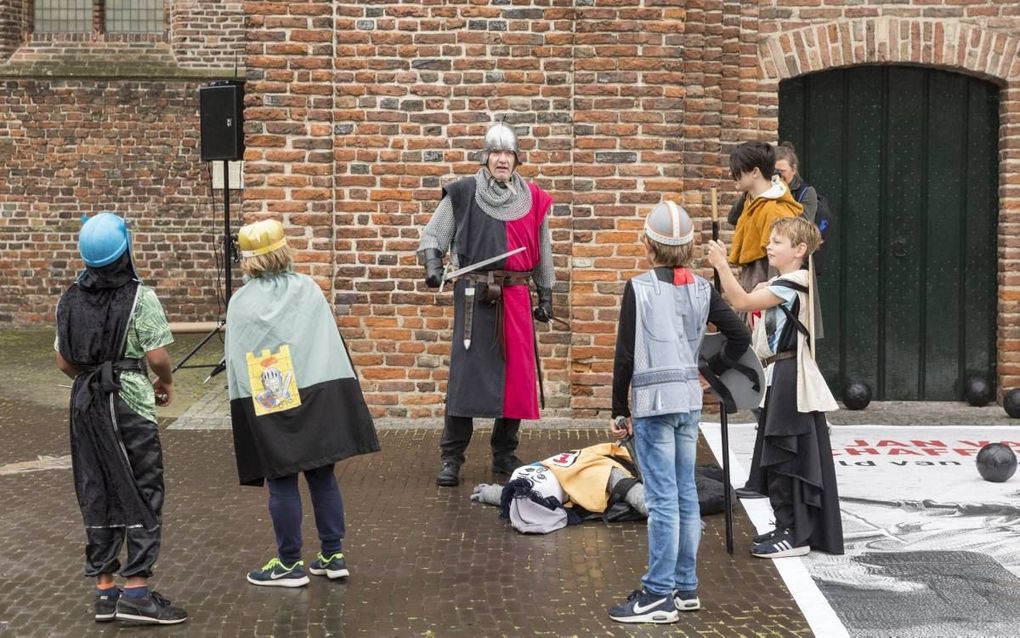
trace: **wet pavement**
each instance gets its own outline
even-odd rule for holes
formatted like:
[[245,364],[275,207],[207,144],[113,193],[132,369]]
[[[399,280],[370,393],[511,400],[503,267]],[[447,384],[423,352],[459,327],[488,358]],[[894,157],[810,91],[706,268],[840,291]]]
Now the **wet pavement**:
[[[161,414],[167,489],[164,544],[153,585],[192,614],[187,625],[144,631],[175,636],[802,636],[812,633],[771,562],[753,559],[745,550],[754,531],[739,506],[735,526],[736,554],[724,553],[722,515],[708,517],[698,562],[704,608],[669,626],[626,626],[609,621],[605,610],[639,585],[646,558],[646,529],[643,523],[608,525],[593,521],[544,536],[522,536],[500,521],[495,509],[469,502],[473,484],[493,481],[484,456],[487,433],[480,426],[458,489],[436,488],[438,421],[379,421],[383,452],[346,461],[337,468],[347,513],[348,534],[344,546],[352,573],[348,583],[316,579],[304,589],[257,588],[245,582],[245,572],[264,563],[276,553],[263,490],[237,486],[223,383],[200,384],[207,371],[191,370],[177,374],[175,405]],[[0,636],[139,635],[139,628],[117,623],[98,625],[91,620],[92,582],[81,576],[83,533],[67,463],[66,390],[57,386],[68,383],[53,367],[52,332],[44,331],[0,332],[0,441]],[[602,424],[555,419],[524,430],[520,453],[527,461],[606,440]],[[915,407],[874,405],[865,412],[844,414],[905,417]],[[318,551],[310,508],[305,495],[306,562]],[[179,357],[198,337],[186,336],[171,349]],[[982,414],[972,409],[953,416],[977,424]],[[218,361],[218,346],[209,346],[198,361]],[[703,463],[712,456],[702,441],[699,456]],[[955,414],[944,406],[931,409],[941,415]]]

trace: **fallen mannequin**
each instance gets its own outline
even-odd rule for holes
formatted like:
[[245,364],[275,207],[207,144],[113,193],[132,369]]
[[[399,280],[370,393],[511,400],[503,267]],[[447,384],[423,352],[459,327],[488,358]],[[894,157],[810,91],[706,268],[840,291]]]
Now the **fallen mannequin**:
[[[500,517],[509,520],[518,532],[544,534],[588,520],[600,519],[607,523],[646,519],[648,514],[643,487],[627,448],[615,443],[603,443],[576,450],[571,450],[519,468],[513,472],[507,485],[478,483],[472,491],[471,501],[500,507]],[[708,465],[696,467],[696,480],[701,516],[723,512],[722,469]]]

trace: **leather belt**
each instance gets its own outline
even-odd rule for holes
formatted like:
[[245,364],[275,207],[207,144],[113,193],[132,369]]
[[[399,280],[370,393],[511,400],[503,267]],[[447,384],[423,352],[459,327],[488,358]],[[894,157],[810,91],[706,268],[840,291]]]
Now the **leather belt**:
[[778,353],[763,360],[763,367],[766,367],[771,364],[777,361],[795,358],[797,356],[797,352],[795,351],[786,351]]
[[502,286],[528,285],[532,275],[532,271],[519,271],[491,270],[490,271],[472,272],[462,275],[457,279],[464,279],[478,283],[482,283],[486,284],[495,283]]

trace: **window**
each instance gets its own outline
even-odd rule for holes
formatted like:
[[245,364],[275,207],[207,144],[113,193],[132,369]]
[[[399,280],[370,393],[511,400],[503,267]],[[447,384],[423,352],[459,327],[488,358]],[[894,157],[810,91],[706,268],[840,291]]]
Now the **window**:
[[107,33],[162,33],[164,29],[164,0],[34,0],[34,32],[39,33],[90,33],[96,30]]
[[105,30],[110,33],[159,33],[163,31],[163,0],[105,0]]

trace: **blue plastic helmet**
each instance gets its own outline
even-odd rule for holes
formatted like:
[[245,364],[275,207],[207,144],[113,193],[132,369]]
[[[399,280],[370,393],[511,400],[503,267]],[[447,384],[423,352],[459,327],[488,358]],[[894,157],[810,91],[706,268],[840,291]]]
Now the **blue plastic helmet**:
[[86,265],[90,267],[96,268],[108,265],[115,261],[128,250],[130,241],[129,234],[126,224],[122,218],[112,212],[100,212],[86,221],[80,230],[78,245],[79,251]]

